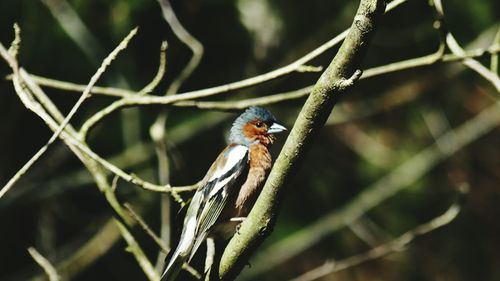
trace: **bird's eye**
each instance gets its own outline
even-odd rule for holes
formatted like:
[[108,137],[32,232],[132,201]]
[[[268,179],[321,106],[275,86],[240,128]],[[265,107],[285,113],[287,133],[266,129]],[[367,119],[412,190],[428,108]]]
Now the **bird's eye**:
[[263,126],[263,122],[258,121],[258,122],[255,123],[255,125],[257,128],[261,128]]

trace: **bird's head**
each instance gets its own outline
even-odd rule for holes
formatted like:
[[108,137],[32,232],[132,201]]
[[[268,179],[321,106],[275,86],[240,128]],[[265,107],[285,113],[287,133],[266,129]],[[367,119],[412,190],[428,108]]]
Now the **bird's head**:
[[274,139],[274,135],[273,134],[286,131],[285,127],[277,123],[275,117],[266,109],[259,107],[250,107],[237,118],[234,122],[231,129],[229,138],[230,142],[247,146],[258,142],[267,146],[273,143]]

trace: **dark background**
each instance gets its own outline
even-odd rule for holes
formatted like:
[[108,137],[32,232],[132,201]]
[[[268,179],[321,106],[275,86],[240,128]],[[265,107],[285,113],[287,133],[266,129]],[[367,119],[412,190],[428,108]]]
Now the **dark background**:
[[[368,101],[379,98],[387,101],[376,114],[350,121],[327,125],[318,137],[289,188],[276,228],[263,249],[308,226],[318,219],[344,206],[371,184],[435,141],[425,119],[436,115],[453,129],[499,100],[498,93],[486,80],[457,63],[444,63],[362,80],[347,92],[342,104],[363,114]],[[366,243],[348,226],[328,235],[311,248],[252,280],[287,280],[332,259],[341,259],[367,250],[441,214],[452,203],[457,186],[466,183],[471,187],[459,217],[449,225],[419,239],[405,251],[327,276],[323,280],[500,280],[500,183],[500,131],[497,127],[437,165],[417,181],[374,208],[357,224],[373,236],[373,245]],[[156,74],[161,40],[169,41],[166,77],[154,92],[161,95],[189,59],[190,51],[177,40],[163,19],[157,1],[69,1],[96,41],[87,40],[86,53],[72,40],[41,1],[1,0],[0,5],[0,41],[8,47],[13,37],[12,23],[18,22],[23,32],[19,63],[33,74],[83,84],[87,83],[102,60],[132,28],[139,26],[139,33],[97,84],[139,90]],[[358,1],[259,1],[190,0],[172,2],[181,23],[204,45],[205,53],[200,65],[179,91],[184,92],[236,81],[275,69],[297,59],[348,27],[357,7]],[[33,245],[52,262],[63,261],[96,233],[113,213],[80,162],[58,141],[0,202],[0,280],[27,280],[42,273],[25,249]],[[210,164],[225,144],[225,134],[236,114],[223,112],[176,108],[170,111],[167,127],[167,137],[172,156],[172,184],[177,185],[191,184],[202,178]],[[367,68],[431,53],[438,49],[439,35],[432,27],[433,13],[426,1],[409,1],[384,17],[363,64]],[[148,106],[111,115],[91,133],[90,146],[108,160],[141,143],[145,147],[128,159],[114,162],[128,172],[132,172],[157,183],[157,165],[148,131],[162,107]],[[41,120],[22,105],[8,80],[0,79],[0,183],[4,184],[53,134]],[[499,26],[500,2],[492,0],[468,1],[444,1],[448,27],[462,46],[487,48]],[[132,256],[124,250],[126,244],[121,239],[73,280],[147,280]],[[295,73],[263,85],[208,99],[219,100],[261,96],[295,89],[315,83],[318,73]],[[122,202],[131,202],[157,232],[159,224],[159,195],[121,182],[117,195]],[[290,129],[303,101],[283,102],[268,108]],[[97,110],[112,102],[113,98],[94,96],[79,111],[71,123],[78,126]],[[45,89],[64,113],[77,101],[78,93]],[[150,258],[155,261],[158,248],[138,227],[134,232]],[[252,5],[260,5],[265,13],[249,26],[241,19],[252,14]],[[310,64],[326,66],[336,52],[332,49]],[[371,141],[353,150],[352,144],[360,135]],[[247,275],[267,261],[253,259]],[[5,77],[11,71],[3,60],[0,64],[0,76]],[[285,137],[280,135],[272,153],[276,157]],[[389,104],[405,97],[405,101],[395,107]],[[489,57],[480,60],[489,67]]]

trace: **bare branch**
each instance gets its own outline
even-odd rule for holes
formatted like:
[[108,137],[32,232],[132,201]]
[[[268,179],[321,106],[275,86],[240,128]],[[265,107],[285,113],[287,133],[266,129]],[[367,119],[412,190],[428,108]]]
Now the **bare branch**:
[[[498,93],[500,93],[500,78],[497,73],[492,72],[486,67],[479,62],[470,58],[468,58],[462,61],[462,63],[479,74],[484,78],[492,83]],[[446,32],[446,44],[454,54],[463,56],[465,54],[465,50],[462,49],[452,34],[442,27],[445,34]],[[439,19],[444,19],[444,11],[443,6],[440,0],[433,0],[435,10]],[[493,47],[498,49],[498,44],[495,44]]]
[[[154,233],[154,232],[142,218],[133,209],[130,204],[126,203],[124,205],[127,210],[132,217],[138,222],[141,227],[153,240],[160,248],[162,252],[166,254],[170,251],[169,247],[165,244],[163,240]],[[197,279],[201,279],[201,274],[200,274],[193,268],[186,263],[182,267],[188,271],[194,277]]]
[[101,76],[106,70],[107,68],[120,52],[124,50],[127,46],[131,39],[135,36],[137,32],[137,28],[135,28],[129,32],[129,33],[120,43],[103,61],[101,65],[93,76],[92,76],[83,93],[79,99],[75,104],[61,124],[60,126],[53,135],[47,144],[47,145],[53,142],[59,135],[64,129],[74,115],[85,100],[90,96],[92,87],[93,87]]
[[[418,153],[366,188],[353,200],[343,207],[320,218],[315,222],[300,231],[290,235],[286,238],[260,252],[255,258],[250,275],[258,275],[301,253],[331,233],[355,221],[364,214],[398,192],[410,186],[438,164],[452,155],[460,149],[489,132],[500,124],[500,102],[496,102],[475,116],[458,127],[443,134],[431,145],[423,149]],[[449,147],[445,149],[437,143],[447,143]],[[256,262],[262,260],[266,262]]]
[[[177,192],[189,191],[197,188],[198,184],[181,187],[172,187],[169,185],[163,186],[150,183],[132,174],[127,173],[101,157],[94,152],[83,142],[67,133],[61,130],[61,136],[77,155],[81,155],[83,153],[124,180],[135,184],[145,189],[158,192],[170,192],[173,190]],[[43,109],[41,105],[40,105],[29,98],[30,94],[22,88],[19,77],[21,77],[34,92],[38,91],[40,96],[41,89],[37,89],[37,85],[32,81],[27,73],[22,68],[18,71],[14,68],[14,72],[13,81],[17,92],[24,104],[46,122],[49,127],[55,131],[61,127]],[[17,67],[17,62],[8,54],[2,44],[0,42],[0,55],[11,64]],[[27,169],[21,169],[16,174],[14,183],[25,173]],[[3,188],[0,192],[0,198],[14,185],[10,184]],[[45,98],[44,106],[52,108],[53,111],[56,110],[53,105],[49,104],[47,99]],[[42,154],[38,154],[34,156],[40,156]],[[38,159],[37,157],[33,157],[32,159]]]
[[124,202],[124,206],[132,217],[138,222],[141,227],[153,240],[160,248],[164,253],[168,253],[170,250],[168,247],[154,232],[140,216],[140,215],[136,213],[133,209],[130,204]]
[[[465,51],[463,54],[442,54],[439,49],[434,53],[420,57],[405,60],[371,68],[365,69],[360,79],[370,78],[395,72],[425,66],[429,66],[441,63],[461,62],[470,58],[481,58],[488,55],[492,57],[496,55],[500,52],[500,45],[497,43],[486,49],[482,48]],[[257,105],[264,105],[301,98],[308,94],[306,89],[312,89],[312,85],[296,90],[290,92],[290,97],[286,97],[285,93],[266,96],[257,98],[234,101],[214,102],[206,101],[185,100],[174,102],[171,106],[188,107],[194,107],[204,109],[235,110],[245,108],[244,105],[248,104],[248,106]],[[85,90],[85,85],[76,84],[69,82],[61,81],[31,74],[33,80],[39,85],[63,90],[79,92]],[[90,93],[95,94],[113,96],[129,99],[140,93],[135,91],[115,88],[99,87],[95,86]],[[275,100],[272,98],[268,100],[265,99],[274,95],[281,96]],[[6,79],[12,79],[11,74]],[[142,103],[136,105],[147,104],[149,103]],[[230,106],[232,102],[235,106]]]
[[[169,0],[157,0],[162,10],[163,17],[179,40],[185,44],[192,51],[192,55],[189,61],[177,77],[172,82],[166,91],[165,96],[175,95],[184,82],[188,79],[198,66],[203,55],[204,49],[202,44],[184,28],[178,19],[171,5]],[[150,128],[150,135],[155,144],[155,150],[158,161],[158,173],[160,183],[165,185],[170,183],[170,168],[166,140],[166,123],[168,115],[168,111],[163,111],[157,117],[155,121]],[[171,216],[170,212],[171,208],[171,202],[169,197],[163,196],[161,199],[161,237],[166,243],[170,243],[170,238]],[[159,251],[155,268],[162,270],[164,266],[165,254]],[[174,191],[169,194],[182,206],[185,204],[180,196]]]
[[13,26],[15,36],[13,42],[12,41],[10,48],[9,46],[8,52],[12,57],[16,58],[18,54],[20,47],[21,40],[20,31],[21,33],[19,25],[16,22]]
[[162,79],[165,73],[166,65],[166,52],[168,45],[167,41],[163,41],[161,45],[160,52],[160,61],[157,73],[150,83],[138,92],[138,95],[141,96],[147,94],[148,94],[154,90],[160,82]]
[[460,211],[460,205],[454,203],[446,212],[426,223],[418,226],[395,239],[389,242],[374,248],[364,253],[352,256],[339,261],[328,261],[323,265],[313,269],[297,277],[290,280],[291,281],[309,281],[318,279],[332,273],[341,271],[375,259],[381,258],[395,252],[399,252],[405,250],[416,238],[438,229],[452,222],[456,218]]
[[[166,105],[181,101],[197,99],[236,90],[245,88],[272,80],[296,71],[302,68],[304,64],[320,55],[326,51],[340,43],[347,36],[348,30],[346,30],[335,37],[309,53],[288,65],[258,76],[227,84],[210,88],[183,93],[173,96],[156,97],[154,96],[132,97],[116,101],[107,107],[97,113],[87,120],[82,127],[82,131],[86,133],[93,127],[104,118],[120,108],[149,104],[159,104]],[[387,7],[386,12],[388,12],[408,0],[398,0],[392,2]]]
[[351,79],[355,80],[360,74],[357,70],[376,27],[378,20],[385,10],[385,2],[374,0],[362,0],[347,36],[334,59],[319,79],[303,107],[263,188],[258,199],[248,217],[242,224],[240,231],[240,235],[236,235],[232,238],[224,252],[219,267],[219,276],[224,280],[232,280],[239,274],[249,257],[272,230],[284,191],[293,174],[297,170],[302,157],[307,149],[308,145],[314,138],[317,132],[322,128],[341,93],[350,83],[345,83]]
[[[120,218],[114,220],[119,229],[122,236],[128,244],[128,249],[134,256],[139,265],[143,270],[149,280],[158,280],[159,277],[139,245],[124,223],[129,220],[122,209],[116,198],[112,188],[109,184],[101,166],[91,157],[89,157],[81,152],[92,154],[93,152],[84,144],[77,140],[77,134],[69,123],[67,126],[62,126],[66,120],[59,111],[45,95],[41,89],[30,79],[28,74],[17,66],[17,62],[5,49],[0,43],[0,53],[9,64],[14,72],[13,79],[15,90],[23,104],[45,121],[49,128],[55,132],[62,128],[60,134],[61,138],[82,162],[93,176],[96,183],[99,188],[103,193],[110,206]],[[33,94],[39,95],[39,100],[45,103],[43,107],[33,96]],[[47,112],[45,108],[51,111],[56,120]],[[22,80],[26,83],[24,86]]]
[[278,103],[285,101],[303,98],[309,95],[312,89],[312,86],[308,86],[300,89],[277,94],[241,100],[233,101],[195,101],[197,100],[180,101],[173,104],[173,106],[184,107],[194,107],[199,109],[222,110],[241,110],[251,106],[260,106],[273,104]]
[[204,50],[203,45],[182,26],[174,12],[170,3],[169,0],[158,0],[158,2],[161,7],[164,19],[165,19],[178,39],[180,40],[189,47],[193,54],[188,64],[184,68],[179,75],[171,84],[167,90],[166,95],[171,95],[176,94],[181,86],[184,82],[192,73],[197,67],[203,55]]
[[43,269],[48,277],[50,281],[59,281],[60,279],[58,274],[56,270],[52,264],[44,257],[33,247],[29,247],[31,248],[28,248],[28,251],[31,256]]
[[[86,89],[86,85],[73,83],[73,82],[62,81],[41,76],[36,75],[29,73],[33,80],[35,82],[41,86],[63,90],[71,92],[82,92]],[[132,90],[122,89],[110,87],[104,87],[94,86],[91,90],[91,94],[96,95],[101,95],[115,97],[129,98],[138,94],[138,92]],[[11,80],[13,75],[10,75],[5,78]]]
[[[106,57],[101,66],[93,76],[82,95],[76,103],[48,141],[5,185],[0,192],[0,198],[13,186],[44,153],[48,148],[59,136],[76,112],[83,102],[90,94],[90,90],[104,72],[109,64],[112,62],[119,52],[126,48],[128,43],[136,33],[138,29],[135,29],[130,32],[120,44]],[[0,47],[0,52],[2,52],[2,57],[9,56],[2,44]]]
[[[89,118],[84,124],[81,129],[85,134],[98,123],[115,111],[124,107],[144,105],[164,105],[186,107],[194,107],[202,109],[238,110],[248,106],[261,105],[266,105],[301,98],[308,95],[313,86],[309,86],[304,88],[289,92],[262,97],[237,101],[225,101],[221,102],[201,101],[191,100],[191,98],[184,99],[182,94],[167,97],[145,96],[141,98],[132,96],[127,98],[116,101],[101,111]],[[495,45],[487,49],[479,49],[473,50],[459,54],[441,54],[440,49],[435,53],[421,57],[410,59],[365,70],[359,79],[363,79],[376,76],[413,68],[432,65],[441,62],[459,62],[464,61],[470,58],[478,58],[488,54],[497,54],[500,50],[499,46]]]

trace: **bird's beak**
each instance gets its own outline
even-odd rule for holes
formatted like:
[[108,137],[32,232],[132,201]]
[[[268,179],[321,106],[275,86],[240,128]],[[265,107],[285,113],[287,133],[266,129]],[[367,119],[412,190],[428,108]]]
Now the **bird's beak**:
[[273,123],[269,128],[267,132],[267,133],[271,134],[275,133],[279,133],[288,130],[285,127],[277,123]]

